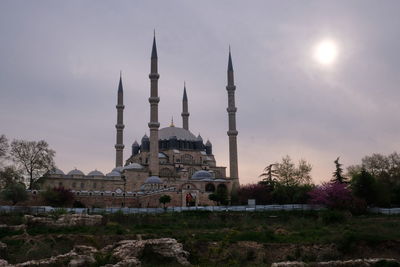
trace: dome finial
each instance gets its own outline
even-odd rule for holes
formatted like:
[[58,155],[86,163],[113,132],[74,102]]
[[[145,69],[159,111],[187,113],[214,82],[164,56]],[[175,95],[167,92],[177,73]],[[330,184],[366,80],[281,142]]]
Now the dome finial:
[[173,117],[172,115],[170,127],[175,127],[173,119]]

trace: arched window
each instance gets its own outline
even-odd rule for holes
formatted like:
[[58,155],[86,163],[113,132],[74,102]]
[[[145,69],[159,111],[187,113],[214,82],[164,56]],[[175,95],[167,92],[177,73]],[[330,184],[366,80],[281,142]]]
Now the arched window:
[[85,186],[83,182],[82,183],[81,181],[80,187],[82,190]]
[[215,188],[214,184],[208,183],[207,185],[206,183],[205,190],[207,192],[215,192]]
[[187,164],[192,164],[193,162],[193,157],[191,155],[187,154],[186,154],[182,156],[182,163]]
[[160,176],[163,177],[172,177],[173,175],[173,171],[171,169],[167,168],[162,168],[160,171]]

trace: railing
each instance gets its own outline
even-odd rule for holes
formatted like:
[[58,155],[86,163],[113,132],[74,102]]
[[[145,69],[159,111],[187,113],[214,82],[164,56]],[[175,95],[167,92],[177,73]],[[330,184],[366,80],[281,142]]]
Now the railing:
[[[297,211],[322,210],[326,208],[320,205],[298,204],[289,204],[285,205],[266,205],[244,206],[205,206],[183,207],[152,208],[56,208],[48,206],[0,206],[0,213],[13,213],[36,214],[43,214],[60,210],[64,210],[69,213],[75,213],[80,214],[84,213],[95,214],[107,214],[119,212],[126,214],[154,214],[168,212],[202,211],[221,212],[251,212],[274,211]],[[370,208],[368,212],[390,215],[400,214],[400,208]]]

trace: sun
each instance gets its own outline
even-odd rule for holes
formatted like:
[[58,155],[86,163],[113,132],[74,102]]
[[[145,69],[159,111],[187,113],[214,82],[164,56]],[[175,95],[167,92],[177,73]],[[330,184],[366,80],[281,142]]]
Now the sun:
[[314,58],[316,61],[322,65],[331,65],[336,61],[338,54],[338,49],[337,45],[333,40],[327,39],[319,42],[314,48]]

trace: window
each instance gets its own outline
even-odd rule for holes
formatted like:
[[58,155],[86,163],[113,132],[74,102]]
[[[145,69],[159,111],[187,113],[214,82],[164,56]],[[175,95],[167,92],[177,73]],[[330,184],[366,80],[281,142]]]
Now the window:
[[209,183],[210,184],[206,184],[205,189],[206,192],[215,192],[215,186],[213,184]]
[[76,182],[73,182],[72,184],[72,188],[76,188]]
[[86,188],[85,187],[84,183],[82,182],[81,181],[80,188],[82,189]]
[[163,177],[172,177],[173,175],[172,169],[171,171],[169,168],[162,168],[160,171],[160,176]]
[[187,164],[192,164],[193,162],[193,157],[191,155],[187,154],[186,154],[182,156],[182,163]]
[[97,188],[97,183],[95,182],[93,182],[93,188]]

